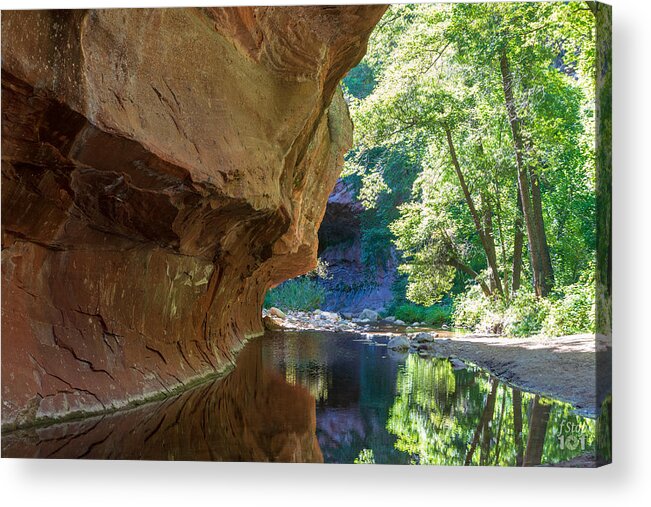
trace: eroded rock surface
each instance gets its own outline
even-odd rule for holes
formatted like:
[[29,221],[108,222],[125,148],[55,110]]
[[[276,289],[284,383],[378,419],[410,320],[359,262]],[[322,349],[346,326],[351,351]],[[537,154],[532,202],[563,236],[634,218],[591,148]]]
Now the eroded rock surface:
[[187,384],[192,380],[227,368],[245,339],[262,331],[260,312],[265,290],[285,279],[310,270],[315,264],[318,228],[351,138],[351,124],[337,83],[364,54],[367,37],[384,10],[382,6],[343,6],[339,7],[245,8],[2,12],[2,421],[4,425],[28,424],[40,418],[115,407]]
[[397,277],[397,255],[392,247],[388,248],[386,258],[370,261],[364,258],[362,250],[362,235],[361,218],[364,210],[362,204],[357,199],[352,188],[340,178],[328,199],[327,207],[319,233],[319,257],[327,263],[328,277],[321,282],[329,293],[324,309],[342,312],[361,313],[365,308],[382,309],[388,307],[394,297],[392,287]]

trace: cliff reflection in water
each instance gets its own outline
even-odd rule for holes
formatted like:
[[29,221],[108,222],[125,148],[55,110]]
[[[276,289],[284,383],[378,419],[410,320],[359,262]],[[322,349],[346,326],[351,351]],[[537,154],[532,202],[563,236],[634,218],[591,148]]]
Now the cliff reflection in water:
[[279,373],[264,366],[262,358],[263,342],[255,339],[240,352],[236,369],[224,378],[199,386],[176,397],[130,410],[82,421],[11,433],[2,438],[2,457],[121,459],[304,462],[323,462],[315,433],[315,399],[304,387],[287,383]]
[[533,465],[565,461],[593,450],[595,422],[575,414],[571,406],[526,393],[502,383],[479,368],[454,369],[448,360],[425,358],[412,354],[394,354],[381,344],[360,340],[358,334],[307,332],[272,332],[247,344],[238,357],[236,368],[227,377],[195,388],[174,398],[103,417],[5,434],[2,443],[3,457],[25,457],[245,461],[317,462],[343,463],[364,462],[407,464],[474,465]]

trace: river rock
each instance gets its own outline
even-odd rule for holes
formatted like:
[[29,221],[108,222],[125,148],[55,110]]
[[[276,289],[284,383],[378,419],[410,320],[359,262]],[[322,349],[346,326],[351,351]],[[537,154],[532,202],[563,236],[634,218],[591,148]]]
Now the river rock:
[[271,316],[277,317],[281,319],[285,319],[287,316],[284,312],[276,307],[271,307],[268,312]]
[[393,338],[387,343],[387,347],[392,350],[408,350],[410,346],[409,340],[403,336],[398,336]]
[[394,323],[397,325],[401,326],[405,326],[406,324],[405,322],[399,319],[396,319]]
[[386,316],[384,320],[390,323],[395,323],[396,321],[396,317],[394,316]]
[[423,332],[419,332],[411,336],[411,340],[417,343],[431,342],[435,340],[436,334],[434,333]]
[[321,314],[322,318],[324,318],[331,321],[337,322],[341,320],[341,317],[336,312],[332,312],[324,311]]
[[38,417],[59,417],[74,411],[90,412],[123,406],[224,368],[232,362],[243,341],[264,331],[260,311],[266,290],[315,267],[319,226],[352,140],[352,127],[339,82],[364,55],[368,37],[387,6],[339,6],[325,8],[320,6],[152,9],[16,10],[2,12],[2,424],[31,423]]
[[283,324],[281,323],[283,322],[278,319],[268,315],[263,318],[263,323],[265,328],[269,330],[278,330],[283,329]]
[[452,366],[454,370],[458,370],[467,369],[467,364],[463,361],[455,357],[451,357],[448,359]]
[[364,309],[359,315],[359,319],[364,320],[371,322],[375,322],[378,320],[379,316],[378,312],[368,309]]

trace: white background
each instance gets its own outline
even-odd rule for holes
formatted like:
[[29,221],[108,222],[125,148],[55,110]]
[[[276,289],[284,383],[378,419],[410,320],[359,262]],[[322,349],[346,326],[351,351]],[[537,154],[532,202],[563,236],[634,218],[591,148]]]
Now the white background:
[[[430,506],[453,505],[518,506],[651,505],[651,452],[650,382],[651,304],[649,296],[651,281],[651,217],[648,210],[651,199],[651,134],[648,124],[651,119],[649,63],[651,59],[651,3],[647,0],[612,0],[614,51],[614,173],[613,189],[614,211],[614,464],[597,470],[461,468],[340,465],[279,465],[224,463],[115,462],[58,460],[0,460],[0,502],[6,506],[40,505],[55,506],[87,505],[119,507],[127,505],[175,505],[192,506],[202,504],[229,506],[300,504],[338,506],[397,504],[401,507],[423,504]],[[22,1],[2,1],[2,9],[108,7],[247,4],[241,1],[88,1]],[[298,4],[307,2],[248,1],[257,4]],[[345,3],[334,0],[320,3]]]

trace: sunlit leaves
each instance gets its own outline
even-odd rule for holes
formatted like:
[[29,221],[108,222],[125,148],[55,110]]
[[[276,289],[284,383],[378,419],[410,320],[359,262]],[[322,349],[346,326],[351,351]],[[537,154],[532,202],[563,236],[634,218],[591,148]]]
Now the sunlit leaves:
[[371,208],[375,207],[379,193],[391,191],[378,171],[368,173],[363,180],[361,189],[358,195],[358,200],[367,208]]
[[[392,5],[372,36],[364,62],[347,78],[348,98],[355,126],[355,149],[348,157],[345,174],[358,178],[358,194],[366,206],[378,212],[368,218],[368,251],[386,249],[389,230],[402,256],[401,272],[408,274],[407,298],[425,305],[439,300],[457,279],[456,292],[464,285],[449,267],[449,258],[457,258],[481,274],[487,269],[486,256],[451,162],[445,131],[449,129],[471,197],[482,216],[490,216],[497,253],[497,271],[507,281],[512,269],[515,222],[518,216],[514,149],[505,107],[499,61],[502,50],[507,52],[513,76],[514,95],[525,145],[524,160],[539,176],[547,238],[558,285],[574,284],[594,255],[594,20],[590,11],[576,3],[523,2],[519,3]],[[399,205],[400,217],[396,218],[391,206]],[[525,262],[523,280],[530,275]],[[397,169],[400,177],[391,177]]]

